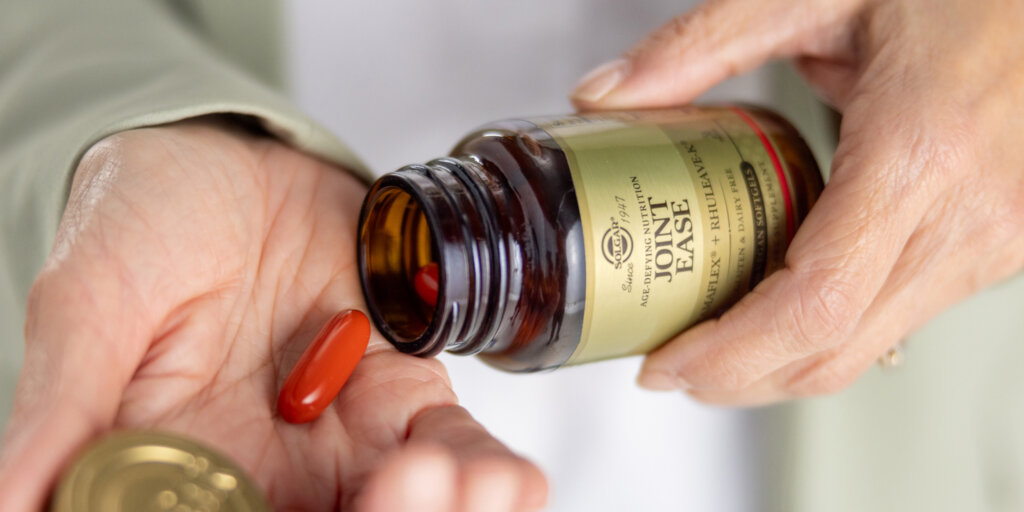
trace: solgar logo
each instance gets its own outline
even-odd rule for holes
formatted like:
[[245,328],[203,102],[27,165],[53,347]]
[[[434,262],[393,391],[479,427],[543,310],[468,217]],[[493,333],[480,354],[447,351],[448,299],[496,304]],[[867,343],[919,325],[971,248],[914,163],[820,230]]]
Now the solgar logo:
[[627,261],[632,254],[633,246],[633,241],[629,232],[617,222],[615,218],[611,218],[611,228],[607,229],[602,238],[601,245],[604,258],[613,265],[615,269],[619,269],[623,263]]

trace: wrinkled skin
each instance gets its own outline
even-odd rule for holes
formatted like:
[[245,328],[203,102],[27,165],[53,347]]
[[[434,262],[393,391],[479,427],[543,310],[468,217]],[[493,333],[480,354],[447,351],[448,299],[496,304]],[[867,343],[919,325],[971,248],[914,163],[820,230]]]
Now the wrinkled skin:
[[1024,14],[1023,1],[924,0],[714,0],[664,26],[624,56],[589,75],[573,96],[577,107],[586,110],[683,105],[714,84],[777,57],[792,57],[810,84],[844,115],[829,183],[787,252],[785,269],[769,277],[722,317],[699,324],[648,355],[638,382],[652,389],[684,389],[702,401],[729,404],[761,404],[836,392],[852,384],[876,359],[941,311],[986,286],[1019,272],[1024,266],[1024,152],[1020,149],[1024,124],[1024,34],[1018,28]]
[[273,409],[278,389],[296,359],[326,319],[342,308],[363,308],[355,260],[356,222],[365,187],[350,174],[296,151],[272,139],[248,134],[220,120],[208,118],[173,125],[125,132],[93,146],[79,166],[53,251],[31,292],[28,307],[26,359],[0,465],[0,511],[38,510],[64,462],[90,438],[110,429],[147,428],[180,433],[213,446],[238,462],[258,483],[277,510],[528,510],[544,505],[547,484],[538,470],[496,441],[458,405],[441,363],[398,353],[374,331],[367,354],[335,402],[317,421],[302,425],[285,424]]

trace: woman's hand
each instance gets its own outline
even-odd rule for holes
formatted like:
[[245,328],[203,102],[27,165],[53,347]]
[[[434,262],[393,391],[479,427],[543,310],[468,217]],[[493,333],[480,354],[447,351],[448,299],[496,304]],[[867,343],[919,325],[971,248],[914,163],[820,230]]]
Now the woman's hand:
[[751,69],[774,57],[793,57],[809,83],[844,114],[829,184],[792,242],[784,269],[771,276],[720,318],[698,324],[648,356],[638,382],[652,389],[686,389],[698,399],[716,403],[758,404],[839,391],[854,382],[877,358],[943,309],[1024,268],[1024,32],[1020,31],[1024,2],[1017,0],[948,0],[714,0],[664,26],[620,60],[597,69],[573,95],[581,109],[636,108],[685,104],[722,79]]
[[62,466],[83,443],[108,429],[149,428],[182,433],[219,449],[239,463],[263,489],[276,510],[332,510],[352,506],[367,510],[517,510],[541,507],[546,499],[545,479],[533,465],[511,453],[458,406],[443,366],[435,360],[401,355],[375,332],[363,360],[333,405],[317,421],[299,426],[284,423],[272,408],[283,379],[323,322],[340,309],[364,307],[356,267],[356,223],[365,188],[350,174],[302,154],[274,140],[251,135],[213,118],[117,134],[92,148],[80,164],[52,253],[31,291],[28,308],[26,357],[0,468],[0,511],[38,510]]

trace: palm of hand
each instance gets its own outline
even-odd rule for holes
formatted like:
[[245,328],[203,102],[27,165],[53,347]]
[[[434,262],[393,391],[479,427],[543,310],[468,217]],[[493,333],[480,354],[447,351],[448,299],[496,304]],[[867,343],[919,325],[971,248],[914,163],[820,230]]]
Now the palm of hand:
[[[437,361],[401,355],[375,332],[366,355],[338,398],[317,421],[304,425],[287,425],[273,410],[277,391],[295,361],[324,321],[340,309],[363,307],[356,266],[356,222],[364,188],[351,175],[271,141],[194,123],[122,134],[93,149],[80,168],[54,253],[35,289],[29,316],[28,337],[46,338],[60,323],[79,322],[107,345],[106,368],[94,396],[99,428],[152,428],[182,433],[217,448],[238,462],[266,492],[275,507],[318,511],[352,503],[376,466],[402,446],[420,440],[449,448],[455,453],[442,456],[440,466],[471,458],[514,475],[527,470],[535,487],[539,473],[495,441],[456,404],[446,373]],[[79,275],[97,298],[85,314],[49,307],[47,288],[70,275]]]
[[[266,140],[263,154],[246,169],[221,169],[215,161],[171,160],[177,148],[168,147],[164,204],[135,205],[144,217],[120,220],[139,224],[135,246],[143,249],[158,290],[166,290],[152,317],[155,335],[148,341],[140,367],[126,387],[116,421],[118,427],[156,427],[184,433],[206,441],[232,455],[260,481],[278,503],[316,510],[346,493],[380,456],[404,442],[408,422],[422,408],[456,402],[443,370],[437,362],[404,356],[391,350],[377,337],[364,364],[353,376],[341,399],[318,421],[305,427],[284,424],[273,409],[277,390],[299,354],[326,318],[341,308],[361,308],[361,295],[355,263],[355,223],[364,188],[348,175]],[[201,237],[180,225],[182,214],[202,221]],[[218,173],[213,187],[202,188],[209,180],[188,175]],[[157,238],[178,225],[181,240]],[[217,156],[197,147],[191,154],[206,160]],[[145,230],[146,222],[167,225]],[[138,290],[140,296],[151,296],[148,290]],[[196,210],[181,211],[188,204]]]

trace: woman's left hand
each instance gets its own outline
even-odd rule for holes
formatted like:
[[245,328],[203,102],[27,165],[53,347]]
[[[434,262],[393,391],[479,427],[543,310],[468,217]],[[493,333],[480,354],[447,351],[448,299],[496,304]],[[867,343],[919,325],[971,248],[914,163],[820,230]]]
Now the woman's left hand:
[[639,383],[653,389],[688,389],[696,398],[713,403],[762,404],[798,397],[834,393],[850,385],[883,354],[942,310],[1024,267],[1024,99],[1024,34],[1018,28],[1024,14],[1024,1],[918,0],[713,0],[655,32],[622,59],[598,69],[584,81],[572,98],[580,109],[621,109],[685,104],[720,80],[753,68],[774,57],[792,57],[812,87],[844,114],[840,137],[828,185],[788,249],[785,268],[769,277],[724,315],[693,327],[648,356]]

